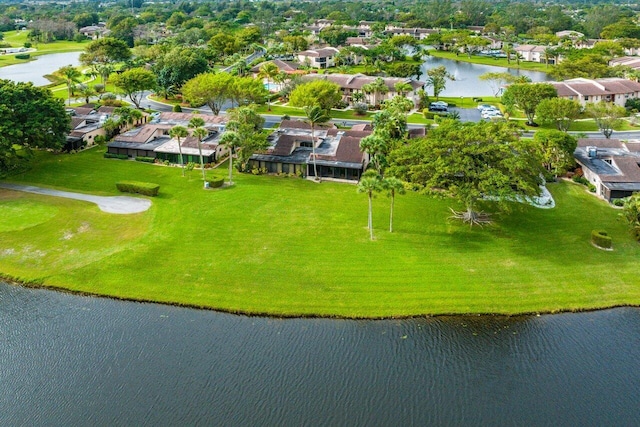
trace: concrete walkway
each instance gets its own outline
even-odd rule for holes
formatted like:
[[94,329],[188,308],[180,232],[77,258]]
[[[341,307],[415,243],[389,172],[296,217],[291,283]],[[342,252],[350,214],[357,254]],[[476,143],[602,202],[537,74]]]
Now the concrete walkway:
[[0,182],[0,188],[51,196],[60,197],[90,202],[98,205],[99,209],[107,213],[124,214],[140,213],[149,209],[151,205],[151,201],[147,199],[138,198],[126,196],[115,196],[107,197],[55,190],[25,185]]

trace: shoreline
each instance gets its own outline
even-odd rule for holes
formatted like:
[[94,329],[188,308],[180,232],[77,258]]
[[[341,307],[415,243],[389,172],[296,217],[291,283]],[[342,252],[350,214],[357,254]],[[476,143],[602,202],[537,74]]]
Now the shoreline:
[[158,301],[153,299],[124,297],[76,290],[49,285],[37,280],[31,281],[23,281],[0,273],[0,281],[16,287],[45,290],[77,296],[108,299],[117,301],[148,304],[156,304],[181,308],[210,311],[225,314],[248,317],[258,317],[276,319],[322,319],[345,320],[399,320],[421,318],[450,317],[520,317],[578,313],[594,312],[622,308],[640,308],[640,304],[616,304],[608,306],[585,308],[546,310],[534,312],[501,313],[481,312],[456,313],[452,312],[415,314],[411,315],[385,316],[355,316],[311,314],[302,313],[278,314],[267,312],[255,312],[244,310],[237,310],[218,308],[212,306],[166,301]]

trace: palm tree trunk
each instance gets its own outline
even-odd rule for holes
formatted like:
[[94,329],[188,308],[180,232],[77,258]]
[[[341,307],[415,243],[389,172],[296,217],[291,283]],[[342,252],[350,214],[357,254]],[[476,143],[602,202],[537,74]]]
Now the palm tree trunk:
[[394,201],[395,197],[393,191],[391,194],[391,198],[390,217],[390,233],[394,232],[393,231],[393,219]]
[[232,179],[232,163],[233,151],[232,147],[229,147],[229,185],[231,185],[233,184]]
[[179,154],[180,163],[182,170],[182,175],[184,178],[185,174],[185,170],[182,152],[181,149],[181,143],[180,138],[177,138],[178,142]]
[[201,166],[202,170],[203,180],[205,186],[206,184],[206,175],[203,160],[203,158],[201,146],[201,142],[202,141],[198,140],[198,145],[200,161]]
[[267,78],[267,88],[268,96],[267,94],[268,107],[268,111],[271,111],[271,107],[270,98],[271,100],[270,91],[270,80],[271,79]]
[[313,125],[312,126],[312,151],[314,170],[314,179],[318,181],[320,180],[317,171],[316,157],[315,148],[316,141],[315,134],[315,129]]
[[368,219],[368,226],[370,233],[370,240],[374,239],[373,233],[372,218],[372,193],[373,192],[369,191],[369,200]]

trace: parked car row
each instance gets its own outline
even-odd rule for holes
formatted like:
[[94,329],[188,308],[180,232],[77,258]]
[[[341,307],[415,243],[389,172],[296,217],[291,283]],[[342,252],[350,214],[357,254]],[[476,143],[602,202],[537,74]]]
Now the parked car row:
[[503,117],[503,115],[501,111],[496,107],[488,104],[481,104],[477,107],[481,113],[481,117],[484,119],[499,118]]
[[429,107],[429,111],[440,112],[448,112],[448,103],[447,103],[443,101],[436,101],[438,102],[434,102],[430,103]]

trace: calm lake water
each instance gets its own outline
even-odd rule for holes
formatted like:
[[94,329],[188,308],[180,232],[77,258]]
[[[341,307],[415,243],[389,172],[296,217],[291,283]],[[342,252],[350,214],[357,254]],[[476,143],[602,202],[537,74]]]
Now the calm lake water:
[[51,82],[42,76],[52,73],[62,67],[68,65],[79,65],[79,57],[82,52],[69,52],[67,53],[60,53],[40,56],[33,61],[0,68],[0,78],[12,80],[18,82],[31,82],[38,86],[44,86]]
[[[529,77],[534,82],[550,81],[552,80],[545,72],[522,70],[463,62],[443,58],[427,57],[421,68],[423,74],[420,78],[424,81],[428,69],[443,65],[445,66],[449,73],[455,77],[455,81],[447,81],[446,89],[441,94],[441,96],[460,96],[471,97],[493,96],[492,88],[485,82],[479,80],[479,76],[488,72],[508,72],[514,75],[524,75]],[[432,94],[432,90],[427,87],[428,93]]]
[[312,425],[342,426],[563,425],[639,425],[640,417],[640,309],[618,309],[592,313],[531,317],[446,317],[403,320],[365,321],[254,318],[174,307],[77,296],[0,284],[0,425],[216,425],[235,426]]

